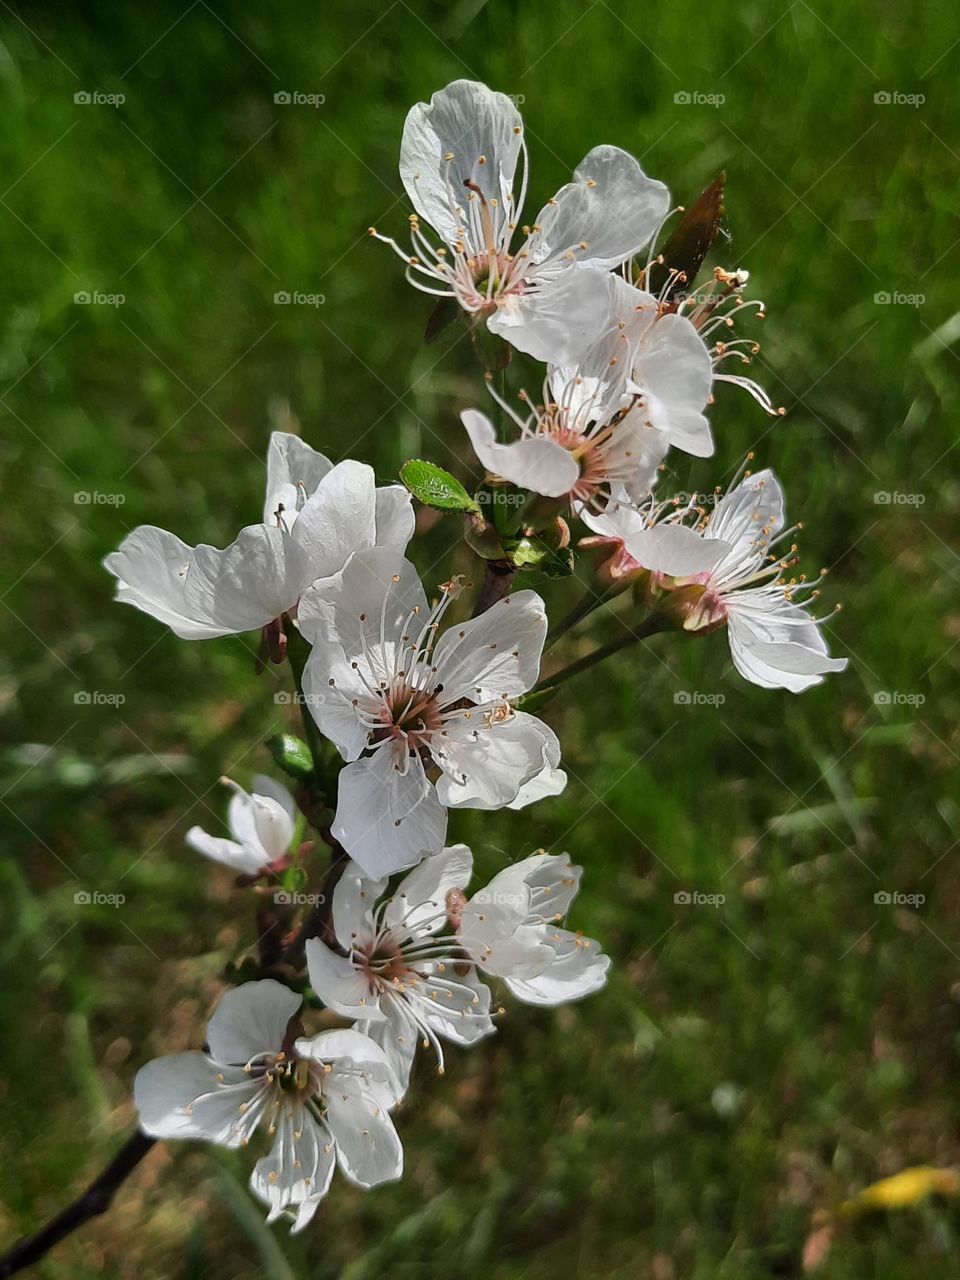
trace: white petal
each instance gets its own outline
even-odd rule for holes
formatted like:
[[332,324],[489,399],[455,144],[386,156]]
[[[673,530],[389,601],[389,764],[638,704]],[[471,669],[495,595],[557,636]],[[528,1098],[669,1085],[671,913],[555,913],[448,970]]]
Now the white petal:
[[473,712],[447,722],[445,735],[434,748],[434,757],[444,771],[436,786],[441,802],[448,807],[499,809],[516,800],[522,787],[542,770],[546,755],[559,757],[559,745],[553,732],[543,723],[527,713],[515,712],[509,720],[486,725],[482,713]]
[[115,599],[136,607],[169,626],[181,638],[202,639],[258,629],[292,607],[311,578],[309,563],[303,551],[282,530],[257,524],[243,529],[234,543],[222,550],[204,544],[192,549],[167,531],[142,525],[126,537],[118,550],[104,559],[104,567],[118,578]]
[[503,296],[496,311],[488,319],[488,330],[503,337],[519,350],[549,364],[564,365],[578,360],[602,332],[608,331],[610,323],[610,292],[603,272],[578,267],[573,263],[556,269],[551,265],[541,270],[555,272],[536,279],[532,288],[520,293],[510,293]]
[[577,168],[570,183],[560,189],[552,201],[542,209],[535,222],[540,229],[528,242],[533,261],[539,263],[571,251],[577,261],[604,268],[617,266],[647,245],[667,214],[670,201],[669,192],[663,183],[646,177],[635,158],[616,146],[602,145],[592,149]]
[[339,572],[353,552],[372,547],[376,544],[376,511],[375,476],[371,467],[348,459],[334,467],[322,480],[299,514],[292,536],[308,555],[313,571],[313,579],[327,578]]
[[567,776],[564,770],[546,764],[537,774],[521,786],[515,799],[505,807],[514,810],[519,810],[541,799],[561,794],[567,785]]
[[404,553],[415,531],[415,513],[410,493],[401,484],[381,487],[376,489],[375,544]]
[[375,936],[373,912],[386,886],[386,879],[373,879],[363,873],[361,869],[354,861],[347,864],[334,889],[332,907],[332,922],[337,941],[348,950],[356,940],[369,941]]
[[487,471],[523,488],[551,497],[558,497],[565,494],[576,484],[580,474],[579,464],[569,451],[547,436],[529,436],[508,444],[497,443],[493,426],[480,411],[466,409],[460,416],[477,457]]
[[782,528],[785,518],[785,507],[783,491],[775,474],[770,469],[764,469],[745,478],[718,502],[708,520],[707,531],[711,537],[720,538],[741,549],[753,546],[761,535],[768,537]]
[[419,1035],[404,1012],[406,1005],[403,997],[388,991],[381,997],[381,1010],[385,1016],[382,1021],[358,1021],[355,1025],[357,1030],[368,1036],[383,1049],[397,1082],[398,1100],[405,1094],[408,1088],[412,1065],[419,1041]]
[[345,1018],[377,1020],[383,1016],[379,1010],[377,993],[371,992],[369,979],[355,966],[352,960],[333,951],[320,938],[312,938],[305,943],[310,983],[317,995],[326,1007]]
[[741,591],[726,598],[728,617],[728,636],[734,665],[744,678],[764,688],[784,688],[796,694],[822,682],[825,673],[845,670],[848,660],[831,658],[819,628],[802,609],[786,602],[771,607],[770,598],[756,591]]
[[290,1019],[296,1014],[302,1002],[301,997],[272,978],[243,984],[226,992],[207,1025],[207,1042],[211,1057],[216,1063],[242,1066],[256,1055],[266,1052],[278,1052],[282,1047]]
[[326,1130],[300,1105],[283,1107],[277,1119],[277,1133],[270,1153],[257,1161],[250,1179],[250,1187],[270,1208],[268,1223],[276,1220],[287,1207],[296,1206],[298,1210],[292,1231],[301,1230],[312,1217],[321,1198],[329,1187],[335,1167],[335,1155],[332,1142]]
[[279,781],[265,774],[254,774],[251,781],[251,792],[255,795],[272,799],[287,813],[292,823],[296,822],[299,812],[296,801],[287,787]]
[[[388,640],[386,662],[392,662],[391,637],[395,642],[414,607],[426,614],[427,602],[414,566],[399,553],[388,548],[375,547],[353,555],[340,573],[316,589],[305,592],[298,610],[300,629],[311,643],[332,642],[338,643],[348,659],[361,657],[365,647],[380,648],[381,629]],[[383,665],[377,678],[385,678],[393,672]]]
[[507,986],[515,996],[526,1003],[549,1006],[556,1005],[592,994],[605,984],[610,961],[601,951],[598,943],[573,932],[550,928],[546,934],[548,944],[554,949],[554,959],[538,973],[530,977],[506,976]]
[[259,1086],[241,1071],[221,1068],[200,1052],[185,1052],[153,1060],[140,1069],[134,1082],[134,1099],[144,1131],[158,1138],[199,1138],[229,1146],[239,1146],[243,1135],[237,1124],[241,1117],[240,1106],[254,1096]]
[[278,507],[283,505],[283,519],[289,529],[292,525],[301,501],[311,495],[321,480],[332,467],[332,463],[323,455],[314,450],[300,438],[289,433],[272,432],[267,457],[267,482],[263,518],[264,524],[275,525]]
[[472,853],[466,845],[458,844],[431,855],[418,864],[401,882],[385,910],[384,923],[396,933],[401,930],[406,934],[413,936],[435,933],[444,926],[447,894],[454,889],[465,890],[472,874]]
[[417,986],[415,1004],[418,1015],[426,1018],[432,1030],[440,1037],[461,1045],[471,1045],[495,1032],[495,1027],[489,1014],[491,999],[489,988],[479,978],[472,967],[466,974],[453,975],[450,964],[446,965],[443,973],[438,973],[438,965],[434,962],[427,966],[424,978]]
[[634,353],[632,365],[632,378],[644,396],[646,416],[653,427],[665,433],[672,445],[698,457],[711,456],[714,448],[709,424],[702,412],[710,396],[713,379],[712,361],[706,346],[692,323],[684,316],[669,314],[644,328],[643,336]]
[[406,773],[400,773],[394,766],[393,751],[381,747],[373,755],[347,765],[339,775],[339,800],[332,833],[365,873],[374,877],[388,875],[416,864],[422,857],[443,847],[446,830],[446,814],[434,787],[427,779],[419,758],[409,760]]
[[362,1086],[379,1104],[388,1109],[395,1105],[403,1095],[389,1055],[370,1035],[354,1026],[353,1028],[324,1031],[312,1037],[298,1039],[295,1046],[297,1053],[312,1060],[335,1065],[335,1072],[330,1078],[331,1087],[335,1088],[338,1081],[337,1072],[355,1075],[357,1071],[362,1072]]
[[629,534],[624,540],[624,547],[630,556],[645,568],[671,576],[683,577],[706,572],[730,551],[730,545],[717,539],[705,537],[693,529],[679,524],[661,524],[652,528]]
[[443,703],[448,705],[466,698],[479,702],[499,697],[516,698],[536,684],[547,627],[546,611],[542,600],[534,591],[523,590],[500,600],[479,616],[449,628],[440,638],[434,651],[433,661],[438,681],[443,687]]
[[468,180],[477,185],[487,200],[497,199],[506,214],[506,198],[512,186],[522,140],[522,120],[512,100],[476,82],[457,80],[433,95],[429,104],[419,103],[410,110],[405,122],[401,145],[400,176],[415,210],[451,245],[464,225],[462,214],[469,192],[465,185]]
[[185,840],[189,847],[209,858],[225,865],[242,874],[258,874],[267,860],[262,849],[251,849],[233,840],[212,836],[198,826],[193,826],[186,833]]
[[368,1187],[399,1178],[403,1168],[402,1146],[391,1119],[376,1097],[357,1085],[355,1081],[339,1077],[331,1080],[331,1087],[323,1089],[327,1122],[335,1140],[338,1163],[345,1176],[359,1186]]

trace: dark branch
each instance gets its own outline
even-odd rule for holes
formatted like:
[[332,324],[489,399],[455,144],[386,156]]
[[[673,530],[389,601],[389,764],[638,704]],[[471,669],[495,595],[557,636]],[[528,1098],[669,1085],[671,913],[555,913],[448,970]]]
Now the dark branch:
[[510,593],[517,570],[514,564],[508,559],[486,560],[484,580],[476,602],[473,617],[478,616]]
[[90,1219],[104,1213],[110,1206],[118,1189],[149,1152],[157,1140],[137,1130],[98,1177],[94,1180],[83,1194],[36,1233],[21,1240],[0,1260],[0,1279],[11,1276],[43,1258],[51,1248]]

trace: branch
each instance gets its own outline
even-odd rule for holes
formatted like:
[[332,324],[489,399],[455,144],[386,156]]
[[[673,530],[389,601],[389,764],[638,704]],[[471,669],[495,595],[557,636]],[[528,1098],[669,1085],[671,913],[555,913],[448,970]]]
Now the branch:
[[485,560],[485,574],[483,583],[475,605],[473,616],[477,617],[510,593],[517,570],[515,565],[509,559]]
[[103,1213],[109,1208],[118,1189],[158,1141],[138,1129],[81,1196],[36,1233],[21,1240],[0,1260],[0,1279],[11,1276],[43,1258],[49,1250],[90,1219]]

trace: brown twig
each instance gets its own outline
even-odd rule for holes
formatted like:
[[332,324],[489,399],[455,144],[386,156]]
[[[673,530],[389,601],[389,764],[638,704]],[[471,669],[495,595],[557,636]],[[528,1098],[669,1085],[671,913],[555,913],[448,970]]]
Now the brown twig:
[[157,1140],[138,1129],[127,1141],[103,1171],[95,1178],[86,1191],[37,1232],[19,1241],[0,1261],[0,1278],[9,1277],[42,1259],[50,1249],[90,1219],[103,1213],[109,1208],[118,1189],[153,1147]]
[[476,617],[510,593],[517,570],[513,562],[507,559],[485,560],[485,574],[483,583],[475,605],[473,616]]

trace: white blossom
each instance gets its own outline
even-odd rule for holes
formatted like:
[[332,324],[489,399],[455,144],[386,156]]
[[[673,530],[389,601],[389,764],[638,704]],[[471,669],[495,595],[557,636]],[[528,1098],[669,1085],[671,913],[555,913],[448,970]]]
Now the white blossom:
[[472,852],[464,845],[455,845],[427,857],[404,878],[393,893],[385,896],[387,879],[370,879],[354,864],[348,865],[333,894],[332,915],[338,951],[317,937],[306,943],[310,980],[316,993],[330,1009],[352,1020],[384,1048],[402,1084],[406,1083],[418,1043],[433,1046],[441,1071],[444,1063],[443,1040],[469,1046],[493,1033],[489,988],[478,978],[477,969],[504,979],[519,1000],[549,1006],[586,996],[603,986],[609,963],[596,942],[560,927],[579,885],[580,870],[566,856],[534,855],[501,873],[468,901],[465,891],[472,875]]
[[269,1154],[258,1160],[251,1177],[250,1187],[269,1207],[268,1222],[285,1213],[292,1217],[294,1232],[308,1224],[330,1184],[336,1164],[350,1181],[364,1188],[398,1178],[402,1172],[402,1147],[388,1113],[401,1096],[401,1087],[383,1049],[355,1030],[335,1030],[304,1038],[296,1016],[302,998],[274,980],[265,979],[228,990],[207,1025],[207,1052],[190,1051],[159,1058],[140,1068],[133,1091],[143,1131],[161,1139],[201,1139],[231,1148],[245,1145],[261,1125],[273,1140]]
[[712,511],[698,524],[698,534],[723,544],[707,568],[692,575],[673,579],[672,587],[702,586],[702,593],[686,608],[685,629],[706,631],[726,624],[731,654],[736,669],[746,679],[765,688],[784,688],[797,693],[822,682],[825,673],[845,670],[848,660],[830,657],[818,623],[805,605],[818,595],[817,586],[822,577],[808,583],[805,578],[784,580],[784,572],[795,564],[793,545],[785,556],[771,549],[793,530],[784,528],[785,517],[783,493],[774,472],[765,470],[749,475],[717,501]]
[[289,852],[297,824],[297,804],[287,788],[265,775],[255,775],[250,794],[228,778],[220,780],[232,790],[227,813],[227,822],[232,838],[214,836],[195,825],[188,830],[185,838],[189,846],[210,859],[220,862],[245,875],[257,875]]
[[[603,276],[650,242],[668,212],[669,194],[664,184],[646,177],[634,157],[614,146],[593,147],[575,171],[572,179],[550,199],[530,226],[522,227],[523,244],[513,246],[526,191],[526,154],[521,117],[512,99],[473,81],[457,80],[410,110],[404,127],[400,164],[401,178],[416,213],[410,217],[412,244],[410,253],[371,227],[371,233],[390,244],[407,264],[407,278],[425,293],[454,298],[467,313],[485,320],[490,330],[537,359],[559,362],[575,358],[606,326],[609,297]],[[433,228],[443,244],[434,246],[421,229],[420,218]],[[521,156],[524,166],[518,192],[513,189]]]
[[415,570],[402,556],[381,547],[355,554],[322,592],[306,592],[300,606],[300,626],[313,645],[304,673],[304,693],[311,714],[348,763],[340,774],[333,834],[369,876],[385,875],[412,865],[444,845],[448,808],[500,809],[558,792],[564,779],[558,772],[560,749],[555,734],[535,716],[514,709],[513,702],[536,683],[547,624],[542,600],[529,589],[504,598],[478,617],[452,626],[437,636],[445,610],[460,590],[456,582],[444,585],[439,603],[430,609]]
[[413,534],[414,518],[410,497],[400,485],[376,488],[372,468],[349,459],[335,466],[293,435],[273,433],[268,455],[266,500],[262,522],[242,529],[233,544],[222,550],[206,545],[190,547],[174,534],[153,526],[138,526],[103,563],[117,579],[115,599],[132,605],[169,626],[180,638],[201,639],[239,633],[262,627],[296,608],[300,595],[312,582],[340,571],[348,555],[359,548],[386,544],[402,552]]

